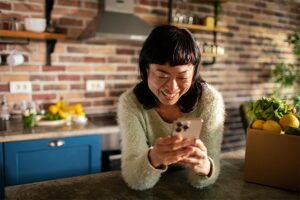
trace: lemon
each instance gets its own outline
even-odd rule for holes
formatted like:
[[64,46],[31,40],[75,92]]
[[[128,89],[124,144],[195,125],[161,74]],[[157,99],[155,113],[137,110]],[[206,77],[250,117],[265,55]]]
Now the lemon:
[[49,113],[51,113],[53,115],[57,114],[57,113],[59,110],[57,106],[55,105],[50,105],[48,109]]
[[74,109],[76,113],[80,113],[83,112],[83,108],[81,104],[75,104],[74,107]]
[[290,127],[289,126],[294,128],[298,128],[300,123],[296,116],[294,114],[290,113],[290,114],[283,115],[280,119],[280,121],[279,121],[281,126],[284,128]]
[[280,124],[273,120],[267,120],[263,125],[262,129],[268,131],[277,133],[281,133],[281,128]]
[[263,128],[263,124],[266,122],[263,120],[255,120],[252,125],[252,128],[255,129],[262,129]]
[[80,112],[76,112],[76,115],[79,116],[85,116],[85,112],[81,111]]
[[61,110],[58,111],[59,116],[63,119],[66,119],[68,115],[67,113]]

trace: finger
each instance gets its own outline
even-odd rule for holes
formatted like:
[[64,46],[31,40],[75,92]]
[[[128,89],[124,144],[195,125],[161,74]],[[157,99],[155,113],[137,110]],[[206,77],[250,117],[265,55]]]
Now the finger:
[[194,146],[199,147],[202,151],[207,152],[207,149],[203,142],[199,139],[196,139],[194,143]]
[[164,156],[164,162],[165,160],[166,164],[169,164],[176,163],[181,160],[188,157],[192,152],[191,149],[185,148],[187,149],[182,149],[175,151],[166,153]]
[[157,146],[160,150],[161,151],[167,151],[165,152],[173,151],[186,147],[193,145],[194,142],[192,140],[188,140],[182,139],[184,140],[173,142],[174,143],[164,144],[157,144]]
[[192,157],[196,157],[200,159],[203,159],[207,157],[207,152],[204,151],[198,147],[192,146],[187,147],[190,148],[191,148],[193,153],[191,155]]
[[157,139],[157,144],[162,145],[166,145],[182,141],[183,139],[184,138],[180,135],[177,135],[173,136],[161,137]]

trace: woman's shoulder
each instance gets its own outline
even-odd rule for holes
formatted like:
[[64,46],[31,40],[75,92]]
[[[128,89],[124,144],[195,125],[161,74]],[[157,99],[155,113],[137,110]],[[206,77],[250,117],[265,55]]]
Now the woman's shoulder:
[[130,88],[123,93],[121,95],[119,99],[119,104],[126,106],[129,106],[133,108],[135,107],[136,108],[141,106],[141,105],[136,97],[135,93],[134,92],[134,87],[133,87],[131,88]]
[[221,93],[213,86],[207,83],[204,83],[203,86],[202,100],[202,102],[207,103],[223,103],[223,98]]

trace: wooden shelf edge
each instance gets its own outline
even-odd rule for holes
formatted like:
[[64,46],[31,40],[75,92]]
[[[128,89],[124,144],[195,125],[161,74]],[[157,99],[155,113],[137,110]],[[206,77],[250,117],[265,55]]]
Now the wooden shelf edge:
[[48,32],[39,33],[27,31],[20,31],[4,30],[0,30],[0,37],[15,38],[35,39],[41,40],[52,39],[61,40],[65,39],[65,35],[64,34],[54,33],[46,33]]
[[172,23],[172,25],[179,27],[187,28],[188,29],[198,31],[196,30],[201,31],[219,32],[225,33],[229,32],[229,29],[225,27],[215,27],[213,28],[201,25],[188,24]]

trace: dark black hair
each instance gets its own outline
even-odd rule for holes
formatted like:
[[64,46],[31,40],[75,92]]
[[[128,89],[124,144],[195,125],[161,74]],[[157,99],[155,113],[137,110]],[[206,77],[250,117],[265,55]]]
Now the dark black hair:
[[143,105],[145,109],[150,109],[158,105],[158,99],[151,91],[148,86],[148,70],[150,64],[156,64],[174,66],[189,64],[194,64],[194,72],[190,89],[178,100],[177,104],[182,112],[186,113],[195,109],[202,93],[202,85],[203,81],[199,74],[199,66],[201,57],[199,47],[193,38],[191,33],[186,29],[170,25],[164,25],[154,28],[144,43],[139,56],[139,66],[141,82],[136,85],[134,92],[139,102]]

